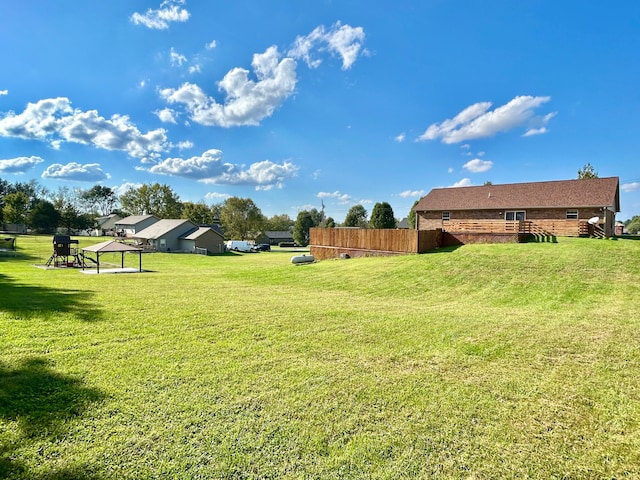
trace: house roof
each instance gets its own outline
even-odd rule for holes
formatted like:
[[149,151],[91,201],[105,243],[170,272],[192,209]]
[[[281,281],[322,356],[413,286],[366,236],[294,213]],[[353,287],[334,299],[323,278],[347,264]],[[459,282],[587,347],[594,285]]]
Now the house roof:
[[414,211],[430,211],[484,209],[516,209],[539,208],[568,208],[609,207],[619,213],[619,181],[618,177],[539,182],[433,189],[414,206]]
[[292,238],[292,234],[293,235],[291,231],[265,231],[264,233],[267,237],[272,238]]
[[122,219],[116,214],[112,214],[104,216],[103,216],[96,218],[96,224],[101,227],[105,227],[114,225],[120,221]]
[[223,238],[223,236],[221,233],[210,227],[198,227],[197,229],[187,233],[187,235],[184,235],[180,238],[188,240],[195,240],[209,231],[213,232],[220,237]]
[[199,228],[190,221],[185,219],[161,219],[132,236],[135,238],[148,239],[158,239],[178,228],[182,228],[184,233],[189,233],[193,230]]
[[136,225],[141,222],[151,218],[155,218],[159,220],[158,218],[153,215],[133,215],[117,221],[115,225]]

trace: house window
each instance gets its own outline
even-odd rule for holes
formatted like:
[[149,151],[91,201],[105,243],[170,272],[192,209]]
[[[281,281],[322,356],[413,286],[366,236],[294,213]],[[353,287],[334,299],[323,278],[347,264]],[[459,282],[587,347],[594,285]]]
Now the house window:
[[526,212],[524,211],[506,211],[505,214],[505,220],[510,221],[524,221],[526,218]]
[[566,219],[578,219],[578,211],[576,210],[567,210],[566,215]]
[[450,219],[450,212],[446,211],[442,212],[442,220],[445,221],[449,221]]

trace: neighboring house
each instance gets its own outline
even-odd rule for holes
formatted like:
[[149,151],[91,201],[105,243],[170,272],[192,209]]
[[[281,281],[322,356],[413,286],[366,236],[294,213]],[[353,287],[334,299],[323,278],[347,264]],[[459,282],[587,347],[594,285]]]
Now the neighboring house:
[[434,189],[419,201],[415,207],[418,230],[431,230],[441,228],[447,232],[497,233],[539,234],[559,236],[574,236],[594,234],[614,235],[615,215],[620,209],[618,177],[494,185]]
[[203,227],[201,226],[180,237],[180,250],[183,251],[196,252],[196,249],[206,249],[207,253],[223,253],[225,250],[225,246],[224,237],[220,231],[207,226]]
[[28,232],[26,224],[5,223],[7,224],[1,224],[3,233],[4,232],[20,234],[25,234]]
[[116,227],[116,223],[122,219],[119,215],[115,214],[111,214],[109,215],[96,218],[96,228],[99,232],[99,235],[115,235]]
[[256,239],[257,244],[263,243],[267,243],[271,245],[277,245],[283,242],[288,243],[294,243],[293,233],[290,231],[265,231],[264,234]]
[[135,216],[130,216],[115,222],[116,235],[122,237],[134,237],[139,232],[157,222],[161,219],[153,215],[133,215]]
[[186,219],[161,219],[146,228],[131,235],[134,238],[142,241],[144,246],[148,246],[159,252],[182,251],[181,238],[197,230],[198,226]]

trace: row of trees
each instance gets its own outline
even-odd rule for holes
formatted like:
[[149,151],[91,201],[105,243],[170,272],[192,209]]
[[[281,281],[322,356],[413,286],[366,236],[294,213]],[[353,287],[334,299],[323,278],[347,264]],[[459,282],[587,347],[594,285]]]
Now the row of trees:
[[[96,185],[87,190],[62,187],[55,192],[47,190],[34,181],[12,184],[0,178],[0,224],[25,224],[34,231],[49,234],[62,227],[68,232],[96,228],[96,218],[114,213],[122,216],[151,214],[161,218],[184,218],[200,225],[220,224],[227,238],[254,239],[266,231],[293,231],[294,240],[301,245],[308,245],[310,228],[319,226],[330,228],[338,225],[333,218],[325,216],[323,205],[321,210],[313,209],[299,212],[295,221],[284,213],[267,218],[250,198],[231,197],[219,204],[209,205],[204,202],[182,202],[170,186],[157,183],[130,188],[123,194],[118,196],[114,190],[108,187]],[[342,225],[348,227],[395,228],[397,223],[390,205],[386,201],[375,205],[369,220],[367,210],[361,205],[355,205],[349,211]]]
[[[398,222],[395,218],[392,208],[387,202],[376,203],[372,212],[371,218],[367,219],[368,213],[364,206],[359,204],[351,207],[346,216],[344,222],[341,226],[347,227],[364,228],[396,228]],[[314,208],[310,211],[305,211],[299,212],[294,225],[293,234],[294,240],[300,245],[306,246],[309,242],[309,236],[310,228],[315,227],[333,228],[337,226],[333,218],[329,217],[325,219],[323,210],[319,212]]]

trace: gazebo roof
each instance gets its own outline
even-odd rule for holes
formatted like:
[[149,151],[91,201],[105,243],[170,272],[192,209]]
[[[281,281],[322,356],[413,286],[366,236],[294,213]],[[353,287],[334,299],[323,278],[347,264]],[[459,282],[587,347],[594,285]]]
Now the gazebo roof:
[[82,250],[87,251],[98,253],[115,252],[137,252],[141,250],[140,248],[120,242],[112,241],[106,241],[87,247],[83,247]]

